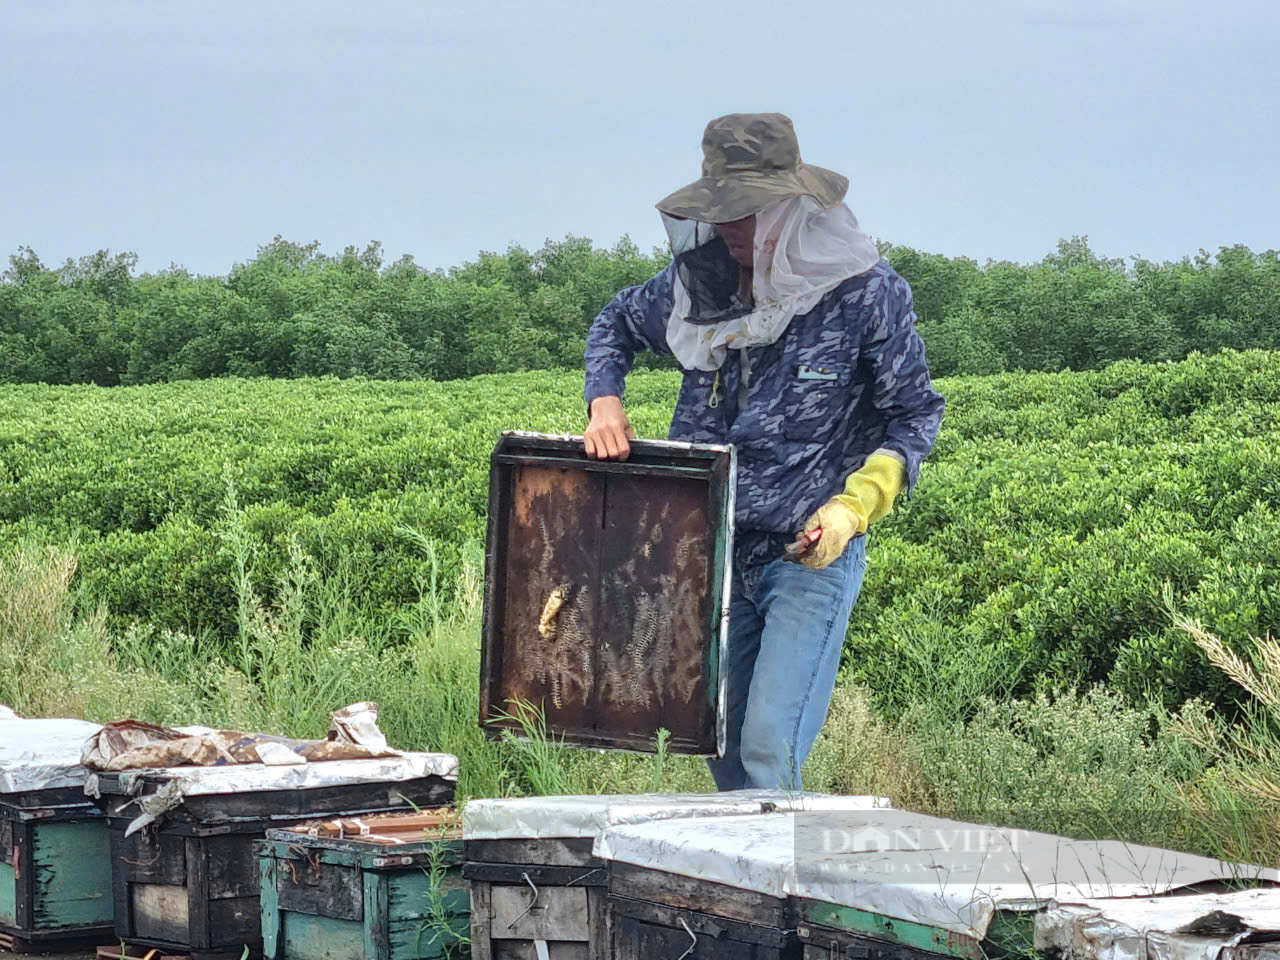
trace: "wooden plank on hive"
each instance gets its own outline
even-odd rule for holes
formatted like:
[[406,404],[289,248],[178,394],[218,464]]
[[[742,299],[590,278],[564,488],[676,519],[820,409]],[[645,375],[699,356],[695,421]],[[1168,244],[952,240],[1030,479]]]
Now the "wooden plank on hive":
[[600,864],[592,855],[593,837],[560,839],[515,839],[468,841],[464,847],[467,861],[512,864],[534,864],[552,866],[583,866]]
[[491,883],[484,881],[472,881],[470,885],[471,913],[471,960],[492,960],[491,945],[492,916],[491,903]]
[[290,861],[289,868],[279,872],[276,883],[278,909],[346,920],[361,921],[364,915],[364,877],[358,868],[333,865],[305,858],[297,861]]
[[127,885],[127,891],[130,898],[128,912],[132,920],[131,925],[134,932],[131,936],[185,944],[188,940],[188,890],[183,886],[145,883],[132,883]]
[[30,857],[35,895],[32,905],[32,930],[110,925],[112,921],[112,901],[108,834],[105,821],[99,817],[82,821],[36,822],[31,832],[32,847]]
[[365,960],[390,960],[390,944],[388,928],[389,912],[389,901],[387,877],[383,872],[365,872],[364,877],[364,924],[363,931]]
[[[535,941],[504,940],[495,942],[492,960],[543,960]],[[590,960],[589,945],[583,942],[563,941],[550,941],[545,943],[547,960]]]
[[294,913],[284,914],[284,926],[277,956],[281,958],[299,958],[303,960],[364,960],[364,933],[361,924],[354,921],[346,921],[333,918]]
[[220,930],[216,934],[211,925],[209,912],[210,908],[208,879],[209,863],[204,854],[204,837],[185,837],[184,841],[187,867],[186,886],[187,906],[187,935],[178,941],[189,946],[193,953],[210,949],[213,945],[215,936],[220,936]]
[[619,862],[614,862],[610,869],[610,892],[617,896],[690,910],[772,928],[784,927],[785,900],[762,893]]
[[873,911],[841,906],[817,901],[802,901],[799,910],[802,919],[801,936],[805,937],[805,927],[811,927],[814,937],[829,936],[842,931],[867,938],[873,943],[877,941],[935,955],[943,955],[970,960],[981,960],[986,955],[981,942],[977,939],[936,927],[879,914]]
[[281,917],[277,897],[277,860],[273,850],[274,844],[263,841],[258,848],[260,852],[258,859],[260,899],[260,921],[264,960],[278,960],[281,956]]
[[492,923],[490,936],[495,940],[504,939],[574,941],[587,942],[590,937],[586,887],[543,887],[536,891],[530,887],[495,885],[490,890]]
[[606,887],[590,887],[588,891],[589,934],[590,960],[608,960],[611,956],[611,914],[608,908],[608,892]]

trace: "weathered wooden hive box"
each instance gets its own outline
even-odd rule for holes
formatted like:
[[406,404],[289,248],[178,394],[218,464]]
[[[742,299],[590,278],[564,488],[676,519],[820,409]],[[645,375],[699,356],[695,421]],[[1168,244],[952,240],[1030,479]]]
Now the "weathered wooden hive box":
[[405,754],[389,758],[317,762],[294,766],[237,765],[138,770],[96,774],[96,787],[104,801],[108,822],[116,939],[195,957],[240,956],[246,946],[252,956],[260,955],[262,944],[259,893],[259,863],[253,845],[269,830],[323,817],[355,817],[451,804],[457,776],[457,759],[447,754]]
[[[609,862],[614,954],[620,960],[638,960],[681,943],[691,957],[818,958],[859,957],[868,960],[951,957],[977,959],[1030,952],[1035,914],[1056,895],[1068,892],[1118,897],[1164,892],[1239,874],[1242,867],[1177,852],[1108,841],[1080,841],[1041,833],[959,822],[888,809],[857,811],[818,810],[756,818],[738,817],[616,827],[603,832],[593,852]],[[1246,868],[1259,878],[1273,878],[1277,871]]]
[[267,831],[266,839],[255,844],[259,860],[263,953],[267,960],[418,960],[456,955],[469,930],[469,896],[461,874],[461,833],[456,813],[451,810],[438,814],[411,813],[329,821]]
[[791,813],[777,812],[766,815],[687,819],[610,827],[598,839],[592,851],[609,865],[608,903],[612,920],[610,957],[628,960],[647,960],[654,957],[688,957],[706,960],[791,960],[800,956],[802,950],[789,909],[785,882],[793,864],[789,840],[794,819]]
[[635,441],[628,462],[588,460],[582,439],[507,432],[491,456],[479,720],[492,737],[520,727],[517,703],[536,706],[550,736],[569,744],[653,751],[660,728],[671,734],[665,748],[673,752],[714,755],[723,748],[723,638],[727,625],[729,560],[731,551],[735,464],[732,448],[657,441]]
[[610,956],[608,896],[609,865],[592,852],[597,837],[611,826],[692,817],[725,817],[762,816],[777,810],[886,805],[884,799],[746,790],[714,794],[538,797],[470,801],[462,814],[465,849],[464,877],[470,882],[472,905],[472,955],[478,960],[509,960],[546,955],[553,960],[601,960]]
[[81,745],[99,728],[96,724],[64,719],[32,720],[17,717],[0,707],[0,947],[20,951],[60,949],[110,939],[113,924],[106,820],[83,791],[87,773],[79,764]]

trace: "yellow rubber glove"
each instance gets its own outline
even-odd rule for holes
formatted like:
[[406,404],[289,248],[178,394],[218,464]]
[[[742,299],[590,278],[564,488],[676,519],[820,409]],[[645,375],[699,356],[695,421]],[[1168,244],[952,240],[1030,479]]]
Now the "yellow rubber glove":
[[895,499],[905,485],[906,476],[903,464],[892,455],[876,453],[868,457],[863,466],[847,478],[844,490],[818,509],[806,522],[805,533],[821,528],[821,538],[801,556],[801,562],[814,569],[824,569],[842,555],[850,540],[866,531],[870,523],[880,519],[891,511]]

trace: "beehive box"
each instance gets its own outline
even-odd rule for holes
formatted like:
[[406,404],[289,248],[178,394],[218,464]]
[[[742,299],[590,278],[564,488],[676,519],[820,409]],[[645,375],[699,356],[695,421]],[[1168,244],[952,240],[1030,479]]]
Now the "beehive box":
[[[322,762],[276,768],[257,764],[101,773],[96,776],[108,818],[116,938],[194,957],[240,957],[245,947],[255,957],[262,949],[258,861],[253,845],[269,830],[323,817],[355,817],[451,804],[456,780],[456,758],[442,754],[408,754],[395,758]],[[129,832],[139,817],[139,803],[160,812],[158,821]]]
[[609,865],[608,904],[612,919],[610,956],[622,960],[648,960],[655,957],[692,957],[704,960],[795,960],[803,953],[790,910],[784,882],[792,864],[789,843],[794,815],[781,812],[751,817],[695,818],[611,827],[602,833],[592,851]]
[[731,447],[637,440],[627,462],[589,460],[582,439],[507,432],[491,456],[479,720],[492,737],[521,726],[512,704],[532,704],[542,712],[547,732],[557,740],[579,745],[653,751],[660,728],[669,731],[669,751],[711,755],[724,749],[722,651],[727,625],[729,560],[731,552],[735,462]]
[[93,944],[111,936],[113,923],[106,821],[84,793],[85,771],[79,764],[81,745],[99,726],[76,720],[19,718],[6,708],[0,708],[0,947],[18,951],[63,949],[82,944]]
[[256,846],[259,860],[263,954],[269,960],[425,960],[456,955],[469,930],[469,896],[461,876],[461,833],[455,813],[437,815],[417,813],[307,824],[270,831]]
[[91,945],[111,936],[113,923],[107,831],[104,817],[92,804],[70,801],[79,791],[67,791],[68,796],[0,795],[0,946],[20,952],[69,948],[79,944]]
[[504,960],[539,956],[542,949],[551,960],[601,960],[610,956],[609,865],[592,852],[596,837],[613,825],[693,817],[761,815],[777,810],[886,805],[886,800],[870,797],[842,797],[747,790],[713,794],[543,797],[471,801],[464,810],[465,878],[470,882],[472,902],[472,955],[479,960]]
[[1081,841],[1046,834],[935,818],[906,811],[878,809],[859,811],[818,810],[772,816],[685,820],[611,828],[602,834],[593,851],[609,863],[614,945],[617,960],[640,960],[677,943],[696,948],[690,957],[729,957],[718,940],[753,943],[742,955],[761,959],[802,956],[808,960],[853,956],[875,960],[951,957],[971,960],[1030,951],[1034,913],[1059,894],[1121,897],[1169,891],[1222,878],[1245,876],[1272,881],[1278,872],[1113,841]]

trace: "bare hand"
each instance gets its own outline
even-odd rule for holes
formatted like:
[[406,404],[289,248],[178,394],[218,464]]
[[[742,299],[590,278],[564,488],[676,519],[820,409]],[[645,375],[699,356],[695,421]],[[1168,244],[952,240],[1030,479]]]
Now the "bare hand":
[[592,401],[590,412],[590,421],[585,431],[585,451],[588,456],[601,460],[608,459],[626,460],[630,452],[629,440],[635,438],[636,434],[625,414],[620,398],[613,396],[601,396]]

